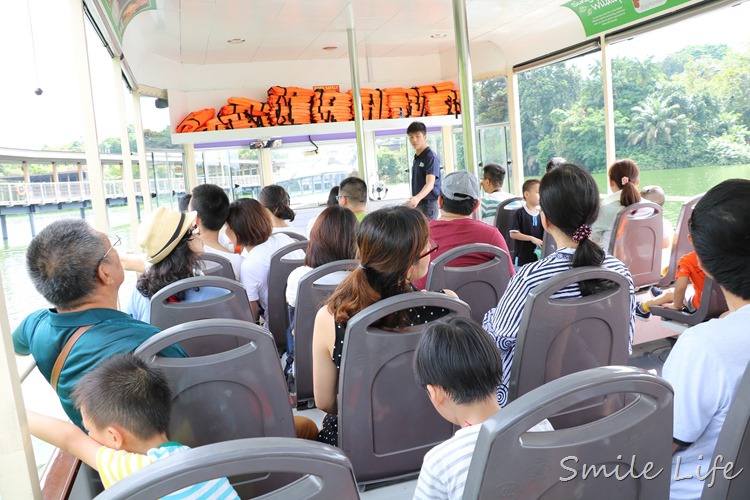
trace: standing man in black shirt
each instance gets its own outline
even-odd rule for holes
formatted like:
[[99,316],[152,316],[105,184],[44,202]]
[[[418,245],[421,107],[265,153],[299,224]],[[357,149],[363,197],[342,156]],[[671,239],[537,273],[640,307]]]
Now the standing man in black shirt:
[[412,195],[406,202],[407,206],[415,207],[424,213],[430,221],[438,218],[438,196],[440,192],[441,181],[440,172],[440,161],[436,153],[431,150],[427,144],[426,136],[427,130],[423,122],[414,121],[407,129],[407,135],[411,145],[415,151],[411,174],[411,189]]

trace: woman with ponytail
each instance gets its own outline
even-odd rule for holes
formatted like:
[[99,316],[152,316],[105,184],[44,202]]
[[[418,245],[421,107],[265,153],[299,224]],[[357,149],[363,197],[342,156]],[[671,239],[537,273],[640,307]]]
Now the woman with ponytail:
[[290,196],[282,186],[276,185],[267,185],[259,193],[258,201],[268,210],[271,220],[273,233],[288,231],[296,231],[288,225],[286,221],[294,221],[295,217],[295,213],[290,206]]
[[612,193],[601,200],[599,215],[592,227],[591,240],[601,245],[605,250],[609,247],[610,239],[615,219],[620,209],[641,201],[640,193],[637,187],[639,183],[639,168],[633,160],[627,158],[614,162],[609,169],[609,185]]
[[[545,258],[522,267],[511,279],[497,307],[492,309],[485,315],[482,326],[492,335],[501,352],[502,364],[502,381],[498,388],[498,402],[503,407],[507,402],[507,394],[516,340],[527,297],[532,290],[549,278],[575,267],[588,266],[597,266],[612,270],[625,277],[630,285],[630,323],[629,344],[632,344],[635,314],[635,293],[631,276],[626,266],[620,261],[604,252],[601,247],[590,239],[592,232],[591,226],[596,219],[599,211],[599,191],[591,174],[577,165],[566,163],[548,173],[541,179],[540,192],[542,215],[542,225],[556,241],[557,251]],[[556,292],[551,298],[574,298],[592,294],[607,286],[606,282],[590,281],[568,286]]]
[[[313,337],[313,381],[315,402],[317,407],[328,413],[323,422],[323,428],[318,437],[320,441],[336,446],[338,436],[336,403],[339,371],[347,322],[357,313],[380,300],[399,294],[418,291],[410,282],[427,274],[430,254],[437,250],[437,245],[430,242],[428,221],[421,212],[413,208],[400,205],[383,208],[369,214],[360,224],[357,235],[357,252],[360,265],[339,286],[316,316]],[[384,328],[397,328],[431,321],[447,314],[447,310],[423,307],[401,311],[383,319],[380,326]],[[445,291],[454,297],[454,292]]]

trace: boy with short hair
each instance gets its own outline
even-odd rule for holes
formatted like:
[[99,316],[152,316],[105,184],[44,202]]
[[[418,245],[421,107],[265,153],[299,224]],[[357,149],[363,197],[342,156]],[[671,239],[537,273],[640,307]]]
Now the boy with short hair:
[[[103,485],[107,488],[127,475],[166,457],[189,449],[188,447],[169,440],[167,436],[172,395],[166,377],[160,369],[149,365],[131,353],[110,357],[81,378],[72,394],[79,409],[89,436],[71,423],[27,411],[29,427],[31,434],[77,457],[99,472]],[[239,499],[226,478],[218,478],[185,488],[163,498],[176,499]]]
[[[702,269],[698,259],[697,253],[693,251],[686,254],[680,259],[675,276],[676,280],[674,288],[666,291],[651,300],[637,303],[635,312],[636,316],[642,319],[648,319],[651,315],[650,307],[655,306],[662,306],[680,311],[684,309],[690,313],[694,313],[699,308],[706,275]],[[688,240],[692,242],[691,234],[688,234]]]
[[221,231],[225,224],[229,213],[229,198],[222,187],[212,184],[202,184],[193,188],[189,208],[197,212],[197,231],[193,232],[204,242],[204,252],[221,256],[230,261],[236,279],[239,279],[240,268],[243,261],[242,256],[236,252],[229,238]]
[[540,211],[540,200],[539,191],[540,181],[536,179],[526,180],[522,186],[524,201],[522,207],[516,211],[513,223],[509,232],[510,237],[515,240],[514,264],[518,267],[537,260],[541,257],[541,248],[543,244],[544,229],[541,222]]
[[441,183],[440,170],[440,161],[436,153],[431,150],[427,143],[427,129],[423,122],[415,121],[407,129],[407,134],[409,141],[415,152],[411,173],[411,190],[412,196],[406,201],[406,205],[420,209],[430,221],[438,218],[438,203],[437,199],[440,192]]
[[503,201],[514,196],[502,189],[506,175],[506,171],[504,167],[495,163],[489,163],[483,166],[483,177],[480,185],[484,193],[481,199],[480,208],[480,217],[482,221],[493,226],[495,219],[498,205]]
[[[436,321],[427,328],[415,351],[413,366],[417,383],[426,389],[431,402],[442,417],[460,427],[453,437],[430,450],[425,456],[415,492],[414,499],[458,499],[462,497],[468,471],[481,424],[500,410],[496,395],[497,386],[501,379],[502,365],[499,351],[490,336],[472,319],[455,317],[447,320]],[[544,420],[529,431],[553,431],[548,421]]]

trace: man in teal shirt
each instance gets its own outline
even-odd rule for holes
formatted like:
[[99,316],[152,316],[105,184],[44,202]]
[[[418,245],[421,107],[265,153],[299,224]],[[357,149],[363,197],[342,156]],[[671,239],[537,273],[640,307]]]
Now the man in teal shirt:
[[[14,351],[21,356],[32,354],[40,371],[49,382],[54,365],[66,343],[81,327],[90,326],[72,346],[59,374],[57,392],[64,410],[74,424],[83,429],[80,412],[74,407],[71,393],[80,377],[114,354],[132,352],[145,340],[159,332],[158,328],[134,319],[130,316],[117,310],[118,291],[124,279],[124,272],[115,245],[120,241],[111,242],[107,236],[95,230],[82,219],[63,219],[50,224],[33,239],[27,250],[27,270],[36,289],[55,308],[37,311],[28,316],[13,333]],[[168,357],[187,357],[180,346],[171,346],[160,353]]]

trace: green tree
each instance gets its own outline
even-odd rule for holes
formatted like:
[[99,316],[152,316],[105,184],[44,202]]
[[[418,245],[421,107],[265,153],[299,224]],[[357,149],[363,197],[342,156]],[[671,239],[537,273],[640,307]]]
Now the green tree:
[[642,105],[633,107],[632,132],[627,136],[631,145],[641,145],[646,148],[661,142],[672,143],[672,135],[680,126],[684,125],[686,118],[684,114],[679,114],[680,104],[669,104],[671,96],[663,97],[652,93]]
[[475,122],[478,125],[485,125],[489,124],[507,122],[509,118],[508,117],[507,79],[504,77],[498,77],[492,79],[474,82],[473,87]]

